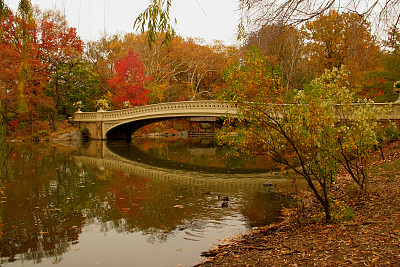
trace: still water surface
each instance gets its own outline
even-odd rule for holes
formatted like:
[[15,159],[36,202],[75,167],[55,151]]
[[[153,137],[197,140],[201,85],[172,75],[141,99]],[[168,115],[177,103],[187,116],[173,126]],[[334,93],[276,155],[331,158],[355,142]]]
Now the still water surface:
[[[4,194],[0,206],[3,225],[0,241],[1,266],[51,266],[55,264],[63,266],[189,266],[203,261],[199,254],[221,240],[254,227],[278,221],[282,205],[288,204],[289,200],[277,191],[275,186],[262,186],[267,181],[277,184],[284,179],[276,173],[277,169],[270,161],[260,158],[246,160],[228,157],[217,147],[212,139],[136,139],[131,143],[94,141],[84,144],[51,144],[39,143],[7,144],[3,153],[7,156],[6,173],[1,181]],[[225,197],[229,198],[228,207],[221,207]]]

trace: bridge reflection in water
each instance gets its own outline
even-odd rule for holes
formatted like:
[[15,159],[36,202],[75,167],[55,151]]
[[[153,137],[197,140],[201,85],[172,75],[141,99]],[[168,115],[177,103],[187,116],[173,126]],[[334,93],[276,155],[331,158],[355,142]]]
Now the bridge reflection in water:
[[[75,156],[76,162],[93,165],[101,169],[106,168],[122,171],[126,173],[154,179],[158,179],[172,183],[191,186],[202,187],[207,190],[231,189],[235,190],[240,189],[260,188],[272,184],[277,184],[286,181],[286,176],[278,171],[261,171],[256,172],[248,170],[241,173],[237,173],[233,170],[227,170],[223,168],[217,168],[205,167],[203,171],[187,170],[194,169],[190,166],[182,164],[171,164],[170,168],[159,167],[140,162],[134,161],[119,155],[114,152],[107,146],[107,142],[99,141],[94,148],[88,149],[88,155],[82,156]],[[200,149],[191,149],[198,153]]]

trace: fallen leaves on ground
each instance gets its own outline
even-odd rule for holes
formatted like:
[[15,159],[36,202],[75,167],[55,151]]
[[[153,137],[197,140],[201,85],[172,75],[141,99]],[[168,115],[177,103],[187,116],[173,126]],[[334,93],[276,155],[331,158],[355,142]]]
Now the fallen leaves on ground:
[[[353,199],[346,200],[356,214],[354,220],[332,225],[314,223],[300,226],[292,223],[289,218],[279,224],[260,228],[216,248],[201,254],[209,260],[197,266],[346,266],[400,266],[400,183],[399,170],[391,170],[389,177],[387,172],[379,172],[370,177],[368,193]],[[399,160],[400,142],[394,142],[385,149],[385,160],[379,159],[378,154],[371,165],[375,168],[381,167],[385,164],[391,164]]]

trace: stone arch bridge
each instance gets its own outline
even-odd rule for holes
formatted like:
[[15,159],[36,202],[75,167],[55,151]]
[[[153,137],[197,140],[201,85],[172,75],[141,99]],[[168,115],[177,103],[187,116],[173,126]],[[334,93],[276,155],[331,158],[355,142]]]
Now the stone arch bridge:
[[143,126],[155,122],[174,118],[213,117],[236,116],[237,110],[232,104],[214,101],[183,101],[181,102],[161,103],[157,104],[142,106],[121,110],[97,112],[78,112],[74,114],[73,121],[78,123],[80,129],[87,127],[93,139],[129,139],[133,132]]
[[[177,118],[210,117],[215,117],[238,116],[238,111],[234,104],[224,102],[220,102],[212,100],[206,101],[188,101],[164,103],[142,106],[122,110],[95,112],[76,112],[71,120],[77,122],[80,129],[88,127],[92,139],[129,139],[133,132],[141,127],[154,122]],[[391,111],[389,115],[385,120],[389,119],[396,122],[398,127],[400,126],[400,100],[393,103],[378,103],[372,104],[381,107],[390,105]]]

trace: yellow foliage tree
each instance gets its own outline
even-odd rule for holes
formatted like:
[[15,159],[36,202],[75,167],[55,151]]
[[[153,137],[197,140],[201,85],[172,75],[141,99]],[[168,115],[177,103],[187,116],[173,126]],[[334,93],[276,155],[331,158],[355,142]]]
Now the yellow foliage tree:
[[349,79],[350,85],[353,87],[357,85],[364,72],[377,68],[377,62],[380,52],[379,47],[375,38],[371,33],[370,26],[368,22],[362,17],[355,13],[341,13],[334,10],[325,15],[321,15],[313,21],[307,22],[303,28],[304,39],[306,44],[304,54],[308,61],[308,65],[314,78],[319,76],[324,73],[325,69],[339,68],[344,64],[350,72]]

